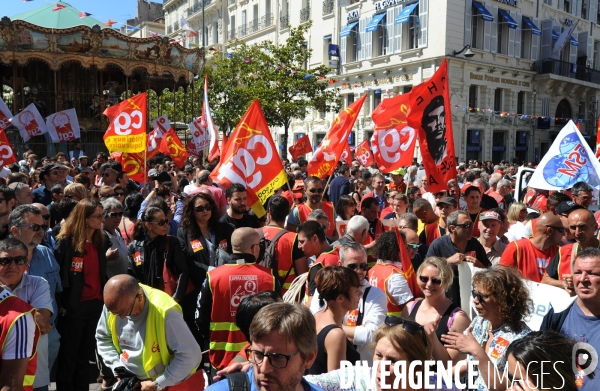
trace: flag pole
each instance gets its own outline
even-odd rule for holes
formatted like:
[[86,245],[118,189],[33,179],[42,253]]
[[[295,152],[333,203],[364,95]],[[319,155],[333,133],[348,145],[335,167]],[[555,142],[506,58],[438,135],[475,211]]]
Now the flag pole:
[[327,189],[329,186],[331,179],[333,176],[333,172],[332,172],[328,179],[328,180],[325,186],[321,200],[322,201],[327,190]]

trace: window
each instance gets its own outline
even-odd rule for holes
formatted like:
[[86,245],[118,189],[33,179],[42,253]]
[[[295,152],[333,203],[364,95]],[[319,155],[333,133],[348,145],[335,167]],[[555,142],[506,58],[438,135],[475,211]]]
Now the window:
[[599,57],[600,53],[600,41],[594,41],[594,45],[593,64],[593,69],[598,70],[600,69],[600,61]]
[[525,93],[524,91],[520,91],[517,95],[517,114],[524,114],[525,112],[524,101],[525,103]]
[[[589,6],[588,1],[591,1],[589,0],[583,0],[583,2],[581,2],[581,18],[584,19],[588,19],[588,10]],[[590,0],[592,1],[594,0]]]
[[552,0],[543,0],[543,3],[547,5],[552,6]]
[[383,16],[379,21],[377,25],[376,30],[372,31],[373,52],[371,56],[375,57],[384,55],[388,54],[386,52],[387,46],[388,34],[386,26],[386,21],[387,17],[384,13]]
[[265,26],[263,27],[267,27],[271,26],[271,20],[272,22],[271,16],[272,18],[271,11],[271,0],[265,0]]
[[407,93],[411,91],[412,90],[412,86],[404,86],[403,89],[403,93]]
[[508,23],[499,12],[498,16],[497,33],[497,53],[504,54],[508,54],[508,42],[509,38]]
[[406,27],[407,29],[406,33],[407,41],[407,49],[414,49],[418,48],[418,43],[419,21],[419,10],[418,12],[419,7],[417,6],[413,12],[408,23]]
[[242,11],[241,30],[241,35],[244,36],[247,34],[246,28],[247,18],[246,10],[244,10]]
[[564,11],[568,13],[570,13],[571,7],[570,0],[564,0]]
[[532,31],[531,27],[529,26],[524,16],[521,23],[521,52],[520,54],[522,59],[530,59],[531,55]]
[[219,43],[218,30],[218,24],[219,23],[215,22],[213,24],[213,42],[214,44],[218,44]]
[[381,91],[379,88],[377,91],[376,89],[373,95],[373,110],[375,110],[382,100],[382,96]]
[[469,110],[471,112],[475,112],[478,105],[477,100],[478,102],[478,86],[476,85],[471,85],[469,88],[469,94],[468,98]]
[[472,13],[471,24],[472,22],[471,31],[471,44],[473,48],[483,49],[484,33],[485,20],[484,20],[480,11],[476,6],[472,6]]
[[502,89],[498,88],[497,88],[494,93],[494,111],[502,111]]
[[230,24],[231,28],[230,33],[230,39],[235,39],[236,37],[236,32],[235,34],[236,28],[236,21],[235,16],[232,15],[231,18]]
[[321,62],[325,65],[328,65],[330,56],[329,51],[329,46],[332,42],[332,37],[333,36],[329,35],[325,37],[324,36],[323,45],[323,62]]
[[349,36],[346,38],[347,54],[347,62],[353,62],[358,61],[358,52],[360,40],[358,29],[358,22],[352,29]]
[[347,95],[347,99],[346,106],[350,106],[353,102],[354,104],[355,98],[354,93],[352,93]]
[[[308,69],[308,57],[303,64],[303,69],[306,70]],[[303,46],[304,51],[307,51],[308,49],[308,42],[303,42],[302,46]]]

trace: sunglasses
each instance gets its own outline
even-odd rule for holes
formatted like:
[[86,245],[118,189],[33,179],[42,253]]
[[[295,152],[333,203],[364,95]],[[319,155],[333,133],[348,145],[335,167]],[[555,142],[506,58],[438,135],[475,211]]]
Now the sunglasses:
[[116,197],[122,197],[126,194],[122,192],[115,192],[114,195]]
[[464,228],[465,229],[471,228],[473,224],[471,222],[469,223],[459,224],[455,224],[456,227]]
[[417,243],[416,244],[410,243],[405,244],[411,249],[417,249],[419,248],[421,244]]
[[121,218],[123,216],[123,212],[109,212],[111,213],[106,213],[105,216],[106,217],[112,218],[117,217]]
[[31,231],[38,232],[41,228],[44,232],[45,231],[48,229],[48,225],[46,224],[39,225],[37,224],[19,224],[15,226],[18,227],[25,227],[30,228],[33,230]]
[[475,300],[475,297],[478,301],[480,303],[484,302],[490,295],[485,295],[481,293],[476,291],[477,290],[472,290],[471,292],[472,296]]
[[420,276],[419,278],[421,282],[425,284],[429,282],[430,279],[433,285],[441,285],[441,281],[442,282],[440,279],[432,278],[425,276]]
[[22,265],[26,264],[26,260],[27,260],[26,256],[17,256],[15,257],[4,257],[0,258],[0,265],[4,266],[8,266],[13,262],[17,265]]
[[308,191],[311,193],[319,193],[319,194],[324,192],[324,189],[323,188],[319,188],[315,189],[316,188],[313,188]]
[[563,233],[565,232],[565,228],[563,227],[547,226],[547,228],[550,228],[559,232],[559,233]]
[[421,331],[423,336],[423,339],[425,346],[428,346],[427,339],[423,326],[413,321],[403,319],[399,317],[393,316],[386,316],[385,320],[385,324],[391,327],[402,324],[404,330],[412,334],[415,334]]
[[160,226],[164,226],[164,225],[168,224],[168,220],[166,219],[162,220],[154,221],[150,222],[150,221],[147,223],[151,224],[155,224]]
[[194,208],[195,212],[199,212],[200,213],[206,211],[212,211],[212,206],[208,205],[202,206],[202,205]]
[[366,271],[368,268],[368,264],[366,263],[363,263],[359,264],[349,264],[345,266],[351,269],[351,270],[355,270],[359,268],[361,269],[359,270]]

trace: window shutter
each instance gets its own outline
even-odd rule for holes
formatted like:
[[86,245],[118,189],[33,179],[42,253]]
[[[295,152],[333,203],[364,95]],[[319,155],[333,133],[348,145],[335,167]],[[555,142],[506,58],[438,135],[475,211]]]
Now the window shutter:
[[492,6],[486,5],[486,8],[490,9],[491,7],[491,14],[493,15],[494,19],[494,20],[491,24],[491,29],[490,48],[491,53],[495,53],[497,52],[498,40],[497,33],[499,20],[498,7],[494,5]]
[[[515,53],[514,49],[515,43],[515,31],[516,29],[509,28],[508,31],[509,32],[508,41],[507,55],[511,57],[514,57]],[[514,11],[510,11],[510,14],[512,18],[516,21],[516,12]]]
[[[533,35],[532,33],[531,40],[531,50],[530,59],[533,61],[537,61],[539,57],[540,40],[540,36],[538,35]],[[540,23],[538,18],[532,18],[532,20],[536,26],[540,26]],[[530,30],[529,32],[521,32],[524,33],[531,34]],[[542,27],[542,32],[543,30],[543,25]],[[551,40],[551,35],[550,37],[550,42]],[[542,35],[543,37],[543,32]],[[544,58],[543,56],[542,59]]]
[[[364,59],[371,59],[372,57],[372,42],[373,34],[378,32],[376,31],[374,32],[365,32],[365,42]],[[365,18],[364,27],[365,31],[367,25],[370,21],[370,18]]]
[[395,26],[394,24],[395,18],[395,7],[392,7],[387,10],[386,15],[386,29],[387,39],[385,44],[386,48],[385,53],[387,55],[392,54],[394,51]]
[[427,46],[427,38],[428,16],[428,0],[419,0],[419,20],[418,43],[418,48],[422,48]]
[[359,20],[357,36],[357,40],[358,60],[360,61],[365,59],[365,45],[366,47],[365,30],[366,26],[365,22],[366,18],[363,18]]
[[564,11],[564,0],[558,0],[558,8],[560,11]]
[[515,21],[517,22],[517,28],[515,31],[514,50],[514,54],[515,58],[521,58],[521,53],[522,47],[521,49],[523,31],[522,30],[522,14],[518,13],[516,13],[516,17]]
[[588,68],[592,68],[594,63],[593,59],[594,51],[594,40],[592,36],[588,35],[587,42],[586,41],[587,46],[586,50],[587,56],[586,65]]
[[464,45],[472,45],[472,31],[471,33],[472,25],[472,0],[466,0],[465,8],[464,31]]
[[[569,63],[574,64],[578,63],[577,62],[578,51],[578,47],[571,44],[569,38],[569,47],[570,51],[569,56]],[[579,32],[575,31],[571,35],[576,42],[578,39],[578,33]]]
[[596,23],[597,21],[598,6],[598,2],[595,0],[589,0],[588,13],[587,17],[590,22]]
[[340,64],[344,64],[346,63],[347,43],[347,38],[349,37],[342,37],[344,38],[340,38]]
[[[400,53],[402,50],[402,36],[403,24],[394,24],[395,31],[394,44],[394,53]],[[396,18],[399,14],[400,14],[404,6],[400,5],[395,7],[395,11],[394,22]]]
[[582,0],[573,0],[572,3],[571,14],[577,16],[577,17],[581,17]]
[[[486,51],[490,51],[490,44],[491,34],[492,24],[496,22],[494,22],[484,21],[484,35],[483,50]],[[491,6],[487,5],[486,8],[489,11],[491,8]]]
[[577,39],[579,44],[577,49],[577,53],[578,57],[582,56],[587,57],[588,53],[587,52],[588,33],[587,32],[583,32],[579,34]]

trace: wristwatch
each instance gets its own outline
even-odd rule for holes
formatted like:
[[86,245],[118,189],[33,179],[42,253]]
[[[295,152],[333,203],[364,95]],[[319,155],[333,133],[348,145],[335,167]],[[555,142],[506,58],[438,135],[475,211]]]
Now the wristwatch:
[[164,388],[160,386],[158,382],[155,381],[154,384],[155,382],[155,387],[157,391],[162,391],[163,389]]

